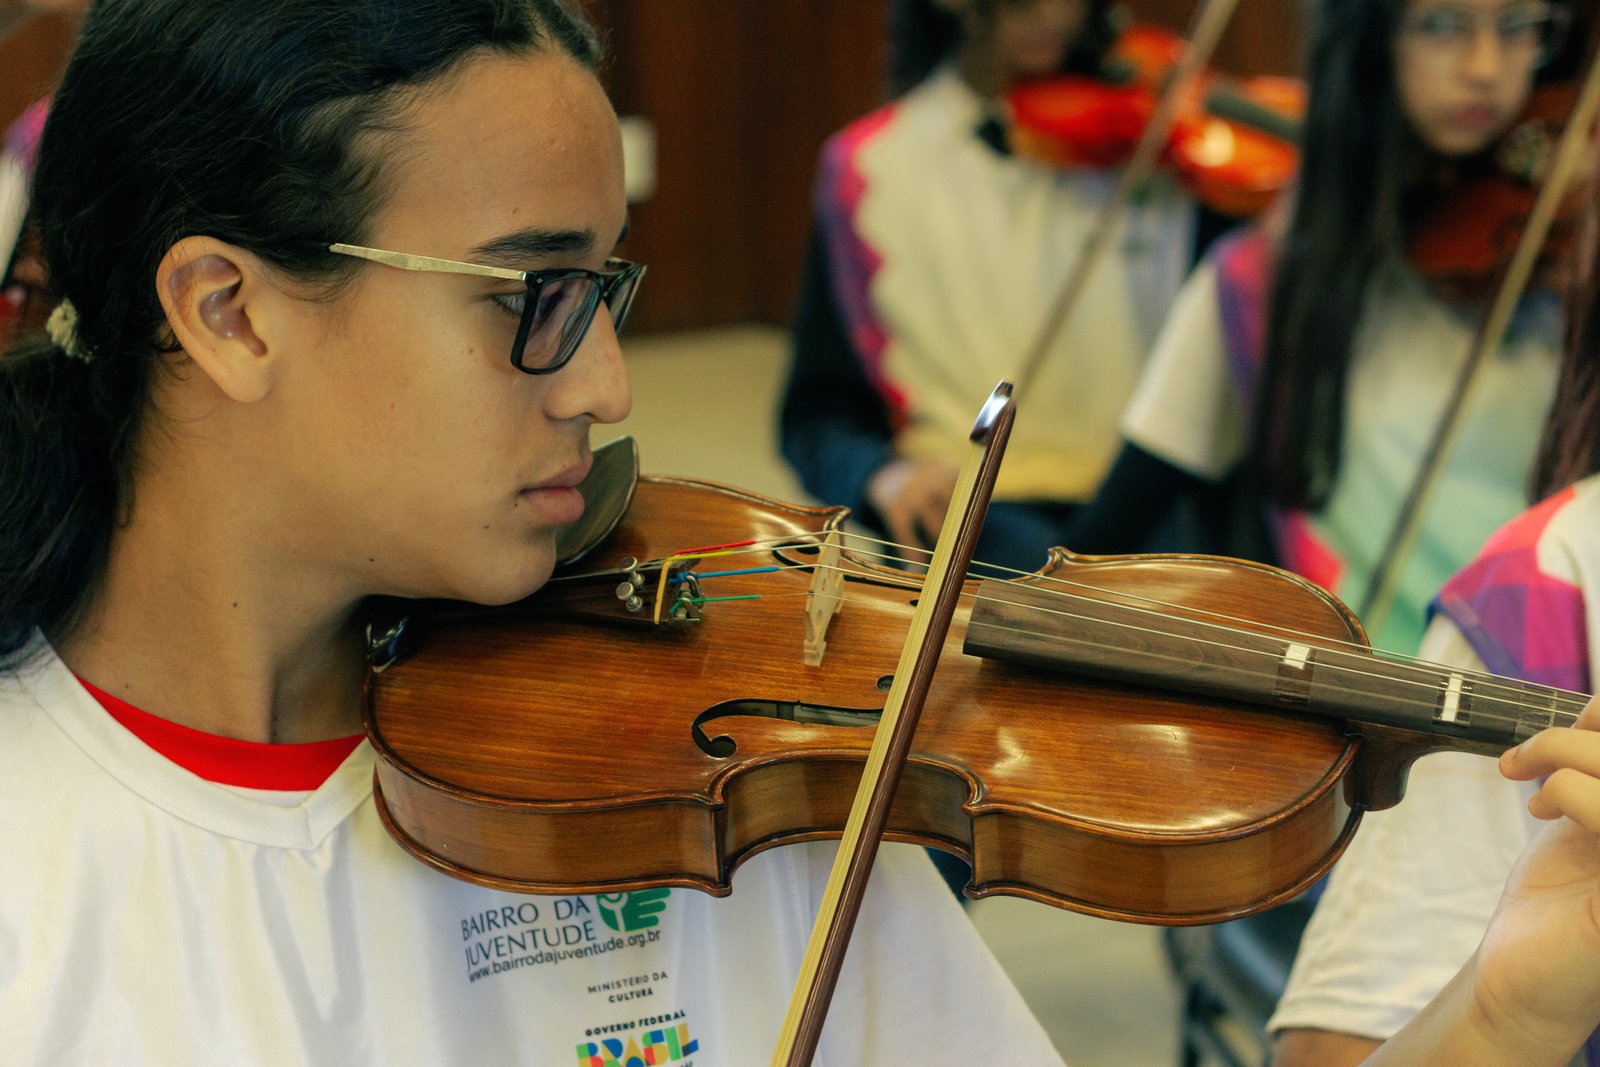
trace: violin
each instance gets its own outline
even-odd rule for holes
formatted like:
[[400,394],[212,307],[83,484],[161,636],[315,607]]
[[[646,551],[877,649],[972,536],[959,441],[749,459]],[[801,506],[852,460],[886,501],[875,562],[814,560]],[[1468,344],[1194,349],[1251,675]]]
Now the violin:
[[[1303,82],[1274,76],[1238,80],[1209,72],[1184,91],[1161,159],[1202,203],[1224,214],[1241,218],[1260,214],[1292,179],[1298,162],[1296,142],[1307,99]],[[1063,167],[1121,165],[1129,160],[1184,49],[1182,39],[1162,29],[1137,25],[1123,33],[1109,58],[1105,77],[1066,75],[1018,84],[1007,93],[1010,142],[1017,154]]]
[[[1501,139],[1490,166],[1485,172],[1457,178],[1423,208],[1408,246],[1408,259],[1421,275],[1445,293],[1468,302],[1483,301],[1511,259],[1554,155],[1556,143],[1578,100],[1578,86],[1570,82],[1538,87],[1520,119]],[[1575,248],[1588,180],[1577,180],[1564,195],[1551,231],[1541,252],[1541,269],[1548,274],[1569,260]]]
[[[449,608],[377,634],[364,701],[366,728],[377,754],[376,805],[391,835],[424,863],[469,882],[523,892],[575,895],[677,885],[726,896],[739,863],[772,846],[840,835],[920,591],[921,578],[843,544],[844,508],[804,507],[689,478],[642,478],[613,530],[530,599],[506,609]],[[1081,557],[1056,548],[1037,574],[967,580],[889,815],[886,837],[947,850],[972,864],[971,896],[1014,895],[1109,918],[1161,924],[1205,923],[1254,913],[1301,891],[1335,862],[1364,813],[1399,801],[1410,761],[1437,748],[1495,753],[1547,726],[1575,721],[1584,697],[1526,683],[1386,658],[1367,649],[1360,624],[1332,595],[1293,574],[1255,563],[1198,556]]]

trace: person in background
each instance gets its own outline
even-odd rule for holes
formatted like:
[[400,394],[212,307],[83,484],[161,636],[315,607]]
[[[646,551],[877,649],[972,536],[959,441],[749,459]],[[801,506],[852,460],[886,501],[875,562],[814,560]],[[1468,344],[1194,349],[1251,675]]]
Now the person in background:
[[[1122,421],[1124,445],[1096,500],[1082,510],[1065,544],[1089,555],[1134,551],[1178,499],[1198,485],[1226,485],[1232,499],[1214,535],[1228,554],[1274,562],[1324,586],[1359,611],[1491,296],[1492,280],[1431,253],[1434,245],[1478,227],[1481,245],[1507,227],[1478,214],[1486,201],[1467,190],[1514,186],[1512,149],[1547,138],[1546,128],[1526,114],[1539,80],[1571,77],[1570,9],[1544,0],[1318,0],[1307,56],[1308,97],[1297,185],[1263,223],[1220,239],[1183,287]],[[1394,561],[1401,582],[1384,619],[1364,618],[1374,647],[1412,655],[1422,640],[1428,600],[1495,528],[1521,510],[1540,427],[1549,408],[1562,350],[1562,303],[1547,271],[1521,302],[1505,341],[1488,358],[1409,559]],[[1239,971],[1233,954],[1247,952],[1266,964],[1249,968],[1247,1002],[1272,1001],[1287,976],[1297,930],[1313,903],[1306,899],[1277,914],[1167,935],[1178,972],[1201,989]],[[1358,863],[1365,839],[1360,835],[1343,868]]]
[[[1062,72],[1102,74],[1116,33],[1110,0],[895,0],[890,24],[894,101],[837,132],[823,150],[815,190],[815,225],[794,318],[792,365],[780,414],[782,452],[810,494],[828,503],[848,505],[864,523],[899,546],[926,549],[943,521],[972,414],[1000,379],[1016,376],[1120,173],[1116,168],[1057,167],[1009,153],[999,103],[1010,84]],[[1038,568],[1062,537],[1078,504],[1092,497],[1116,450],[1118,415],[1131,393],[1149,345],[1192,259],[1196,206],[1172,181],[1160,177],[1134,205],[1021,407],[976,559],[1021,570]]]
[[1572,728],[1550,728],[1504,754],[1500,761],[1500,772],[1511,780],[1529,783],[1528,813],[1535,819],[1549,823],[1521,854],[1476,948],[1440,992],[1398,1033],[1362,1061],[1372,1067],[1424,1064],[1515,1064],[1519,1067],[1566,1067],[1600,1021],[1600,837],[1600,701],[1591,701]]
[[[1275,1062],[1283,1067],[1354,1064],[1419,1011],[1471,953],[1513,864],[1539,831],[1526,806],[1539,783],[1504,781],[1485,760],[1457,753],[1425,756],[1412,771],[1405,800],[1397,808],[1369,816],[1335,871],[1308,925],[1286,991],[1270,1025],[1277,1033]],[[1501,528],[1439,592],[1420,655],[1425,659],[1585,693],[1594,689],[1593,666],[1600,654],[1600,308],[1592,279],[1535,464],[1534,488],[1541,501]],[[1600,1038],[1588,1041],[1586,1062],[1600,1065]]]
[[[1473,182],[1510,183],[1511,150],[1545,127],[1521,121],[1540,71],[1561,55],[1572,13],[1547,0],[1321,0],[1313,26],[1300,174],[1290,202],[1258,226],[1222,238],[1185,284],[1121,422],[1125,443],[1099,495],[1068,532],[1067,547],[1090,554],[1134,551],[1180,495],[1196,484],[1234,481],[1235,503],[1226,545],[1229,554],[1268,560],[1306,576],[1359,608],[1491,296],[1491,286],[1428,254],[1434,238],[1481,226],[1484,244],[1504,227],[1483,217]],[[1392,609],[1368,635],[1379,649],[1413,654],[1422,636],[1428,600],[1496,527],[1521,509],[1537,436],[1552,397],[1564,319],[1559,296],[1542,283],[1525,295],[1502,346],[1487,361],[1410,558],[1396,562],[1402,576]]]
[[[25,228],[29,189],[39,136],[48,110],[48,100],[40,100],[26,109],[5,131],[0,140],[0,343],[20,321],[37,317],[37,308],[30,308],[30,295],[38,293],[43,285],[43,266],[38,260],[36,238]],[[0,0],[0,41],[44,13],[81,15],[88,5],[87,0]]]

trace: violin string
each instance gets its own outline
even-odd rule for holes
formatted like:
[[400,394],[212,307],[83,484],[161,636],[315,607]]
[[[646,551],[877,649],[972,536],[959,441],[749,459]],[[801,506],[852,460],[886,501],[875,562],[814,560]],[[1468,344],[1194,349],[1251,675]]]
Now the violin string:
[[[1263,622],[1255,625],[1297,637],[1332,655],[1341,656],[1357,655],[1364,661],[1370,661],[1375,655],[1399,669],[1458,674],[1473,681],[1478,690],[1497,690],[1521,696],[1533,685],[1543,692],[1571,698],[1572,703],[1587,702],[1588,695],[1515,680],[1505,680],[1491,674],[1463,670],[1430,663],[1416,658],[1376,652],[1367,646],[1349,642],[1327,641],[1323,637]],[[1048,576],[988,564],[991,568],[1047,581],[1073,588],[1084,588],[1101,595],[1097,597],[1087,597],[1082,594],[1040,590],[1065,598],[1104,604],[1114,604],[1126,611],[1168,618],[1165,613],[1118,602],[1109,598],[1114,597],[1173,608],[1196,614],[1228,619],[1233,617],[1198,609],[1193,609],[1140,596],[1064,580],[1053,580]],[[1134,631],[1185,640],[1226,650],[1279,659],[1276,653],[1203,639],[1166,630],[1142,628],[1122,623],[1115,624]],[[1318,665],[1348,675],[1381,679],[1426,689],[1431,693],[1438,691],[1438,682],[1432,679],[1412,681],[1357,668],[1344,666],[1324,660]],[[808,535],[806,539],[774,538],[761,542],[749,542],[733,552],[721,551],[718,555],[775,550],[787,547],[811,547],[818,535]],[[1265,636],[1258,631],[1222,626],[1199,619],[1189,619],[1192,624],[1232,635]],[[913,576],[902,582],[886,579],[890,584],[919,591],[923,585]],[[1507,703],[1532,710],[1544,710],[1542,705],[1529,704],[1515,697],[1502,697]],[[895,558],[885,553],[852,549],[852,553],[859,556],[876,556],[883,559]],[[1052,612],[1067,618],[1106,622],[1094,617],[1056,611]],[[878,539],[856,535],[847,535],[862,541],[898,547]],[[1356,653],[1340,651],[1337,645],[1360,650]],[[1025,606],[1032,610],[1049,612],[1053,610],[1035,606]],[[1420,705],[1431,705],[1432,701],[1416,701]],[[803,566],[815,568],[819,564],[807,564]],[[875,578],[885,579],[882,574],[874,574]]]
[[[1498,698],[1504,705],[1550,717],[1551,724],[1574,722],[1587,699],[1580,695],[1538,686],[1534,683],[1502,684],[1495,677],[1436,664],[1436,669],[1444,675],[1459,674],[1483,684],[1483,689],[1496,688],[1520,695],[1532,688],[1552,698],[1552,703],[1538,703],[1507,697]],[[1280,661],[1283,656],[1270,651],[1240,646],[1089,616],[968,593],[960,596],[977,601],[988,601],[1064,617],[1108,624],[1142,634],[1178,638],[1188,642]],[[1395,706],[1404,709],[1434,709],[1439,702],[1431,696],[1440,692],[1439,683],[1400,678],[1327,662],[1319,662],[1317,666],[1335,674],[1376,679],[1402,686],[1427,689],[1430,697],[1395,697]],[[1473,722],[1497,724],[1519,724],[1524,718],[1480,707],[1472,711]],[[1268,676],[1264,673],[1240,666],[1211,664],[1212,669],[1257,680]],[[1139,654],[1145,658],[1193,666],[1192,659],[1180,655],[1144,650]],[[763,594],[760,599],[796,598],[810,596],[809,592]],[[1087,647],[1113,650],[1122,647],[1114,643],[1077,641]],[[1020,627],[1001,627],[1016,632],[1024,632]],[[858,599],[844,596],[846,602]],[[1564,700],[1566,707],[1555,706]]]
[[[1207,609],[1172,603],[1135,593],[1117,590],[1047,574],[1013,568],[991,563],[983,563],[986,567],[1000,575],[1031,578],[1034,585],[1045,584],[1086,591],[1148,605],[1153,609],[1172,609],[1226,623],[1239,624],[1274,631],[1288,637],[1311,640],[1324,648],[1339,648],[1365,655],[1375,655],[1396,663],[1410,662],[1431,667],[1428,662],[1417,657],[1373,647],[1365,643],[1343,639],[1325,637],[1262,620],[1251,620]],[[896,547],[873,538],[862,539]]]
[[[1354,655],[1366,660],[1377,657],[1397,667],[1462,674],[1484,687],[1522,692],[1521,685],[1538,685],[1534,683],[1511,684],[1495,675],[1446,667],[1416,657],[1373,648],[1365,644],[1323,636],[1263,621],[1249,620],[1205,609],[1176,604],[1149,597],[983,562],[988,569],[1035,580],[1030,585],[1037,589],[1042,583],[1091,592],[1097,596],[1040,589],[1068,599],[1084,600],[1092,603],[1115,604],[1130,612],[1140,612],[1162,618],[1170,617],[1164,608],[1203,618],[1189,618],[1189,622],[1231,634],[1245,633],[1263,637],[1262,630],[1271,631],[1336,655]],[[902,546],[877,538],[852,533],[844,535],[861,542],[917,552],[927,551],[913,546]],[[896,582],[875,572],[872,578],[908,588],[921,588],[921,584],[911,575],[906,582]],[[894,561],[895,556],[885,552],[864,550],[852,547],[852,554]],[[1590,695],[1556,687],[1539,686],[1544,689],[1586,702]],[[804,543],[784,538],[774,538],[766,542],[772,550]],[[1183,636],[1153,629],[1151,632],[1173,637]],[[769,548],[752,547],[747,551],[765,551]],[[1221,623],[1238,623],[1244,626],[1228,626]],[[1431,681],[1416,684],[1432,687]],[[1219,623],[1208,623],[1204,619],[1216,619]],[[1150,605],[1142,609],[1134,604]]]
[[[1459,674],[1474,681],[1477,688],[1485,692],[1498,690],[1520,696],[1537,683],[1524,683],[1517,680],[1508,681],[1491,674],[1463,670],[1412,658],[1409,663],[1399,658],[1381,657],[1401,671],[1420,669],[1430,673]],[[1021,605],[1029,610],[1051,613],[1070,619],[1104,622],[1137,632],[1179,639],[1216,648],[1270,658],[1276,661],[1282,658],[1281,654],[1197,637],[1168,630],[1134,626],[1128,623],[1115,623],[1110,620],[1031,605]],[[1385,680],[1426,689],[1431,693],[1438,692],[1438,683],[1435,679],[1417,680],[1399,678],[1355,667],[1345,666],[1324,659],[1318,664],[1329,670],[1348,675]],[[1164,613],[1117,602],[1105,597],[1094,598],[1051,590],[1040,590],[1070,600],[1079,600],[1116,606],[1131,613],[1153,615],[1158,618],[1168,618]],[[1256,631],[1221,626],[1198,619],[1192,619],[1194,625],[1220,631],[1227,635],[1268,636]],[[1294,631],[1286,631],[1309,641],[1323,651],[1336,656],[1352,656],[1326,643],[1318,636]],[[1555,695],[1570,697],[1573,703],[1587,702],[1587,695],[1540,686],[1540,690]],[[1543,705],[1531,704],[1514,697],[1500,697],[1508,703],[1531,710],[1543,710]],[[922,585],[912,577],[904,582],[889,582],[904,588],[920,590]],[[1356,645],[1361,661],[1369,661],[1376,657],[1366,646]],[[1125,596],[1119,592],[1090,586],[1097,593]],[[1413,701],[1414,706],[1431,706],[1433,702],[1429,700]],[[877,555],[881,558],[888,558],[885,554],[856,551],[856,555]],[[1283,631],[1287,628],[1261,623],[1263,628]],[[1149,598],[1126,594],[1128,599],[1149,602]],[[996,598],[982,598],[975,594],[963,593],[976,601]],[[999,600],[999,603],[1016,605],[1011,601]],[[1037,577],[1033,572],[1015,572]],[[1161,657],[1181,661],[1182,657]],[[1104,645],[1097,647],[1113,648],[1117,646]],[[1216,615],[1201,610],[1200,614]],[[1064,583],[1075,587],[1080,583]]]
[[[1126,622],[1035,605],[1020,605],[1004,599],[966,593],[978,601],[987,601],[1055,615],[1068,619],[1089,621],[1118,627],[1139,634],[1179,639],[1194,644],[1266,658],[1276,663],[1282,660],[1283,653],[1227,643],[1170,630],[1141,626]],[[1498,690],[1511,695],[1499,698],[1517,707],[1532,710],[1544,710],[1546,705],[1517,699],[1531,690],[1578,708],[1588,701],[1586,696],[1518,680],[1506,680],[1490,674],[1463,670],[1439,664],[1427,664],[1428,672],[1446,675],[1458,674],[1475,682],[1480,691]],[[1398,677],[1323,659],[1316,666],[1349,676],[1370,678],[1426,690],[1436,694],[1440,688],[1436,680]],[[1143,655],[1185,663],[1193,662],[1185,657],[1144,652]],[[1116,644],[1078,641],[1088,647],[1114,649],[1122,646]],[[1319,649],[1343,658],[1356,658],[1339,650]],[[1435,701],[1424,699],[1411,704],[1431,706]],[[1142,610],[1123,606],[1123,610],[1142,615]],[[1251,636],[1263,636],[1244,631],[1223,631]],[[1409,670],[1411,665],[1395,664],[1403,670]],[[1199,624],[1214,629],[1222,629],[1203,623]],[[1016,632],[1018,627],[1006,627]]]
[[[1166,609],[1234,624],[1274,631],[1285,636],[1310,641],[1323,648],[1342,648],[1367,656],[1374,655],[1396,663],[1410,662],[1426,666],[1432,666],[1417,657],[1376,648],[1364,643],[1315,634],[1260,620],[1250,620],[1207,609],[1172,603],[1134,593],[981,561],[974,561],[973,568],[983,567],[995,574],[968,574],[977,578],[1021,577],[1033,580],[1029,583],[1035,587],[1045,584],[1095,593],[1102,597],[1147,604],[1159,614]],[[867,550],[852,546],[850,550],[853,555],[896,563],[903,562],[897,551],[929,554],[928,550],[853,532],[842,535],[856,542],[883,546],[895,552]],[[746,552],[761,553],[807,544],[792,538],[773,538],[762,542],[750,542]],[[880,572],[873,572],[872,579],[916,589],[922,587],[914,572],[907,572],[907,579],[898,582]]]
[[[1500,698],[1513,706],[1541,712],[1549,710],[1546,705],[1530,703],[1520,698],[1533,687],[1555,698],[1569,698],[1568,703],[1580,705],[1588,700],[1585,695],[1527,683],[1503,680],[1496,676],[1415,660],[1414,664],[1432,673],[1456,674],[1473,680],[1477,689],[1483,691],[1499,690],[1514,695]],[[982,597],[975,593],[962,593],[976,601],[987,600],[1071,619],[1098,622],[1143,634],[1185,640],[1191,643],[1271,659],[1276,662],[1282,659],[1281,653],[1217,641],[1186,634],[1033,605],[1017,605],[1012,601]],[[1439,682],[1434,678],[1414,680],[1344,665],[1324,659],[1318,665],[1328,670],[1350,676],[1370,678],[1425,689],[1431,694],[1439,693]],[[1154,615],[1159,618],[1168,617],[1158,612],[1101,598],[1091,598],[1078,594],[1041,590],[1068,600],[1078,600],[1111,605],[1133,614]],[[1268,636],[1258,632],[1220,626],[1201,620],[1189,620],[1194,626],[1221,631],[1224,635],[1260,637]],[[1334,656],[1349,657],[1353,654],[1322,645],[1321,639],[1313,635],[1297,634],[1308,639],[1321,650]],[[912,577],[905,582],[890,582],[904,588],[920,591],[922,585]],[[1506,717],[1479,709],[1479,719],[1487,717],[1494,721],[1508,721]],[[1436,702],[1430,698],[1410,701],[1412,707],[1433,707]],[[1148,654],[1154,658],[1188,663],[1183,657]],[[851,574],[846,568],[809,564],[809,568],[835,570]],[[1397,670],[1415,670],[1413,664],[1390,661]],[[1359,658],[1368,662],[1374,657],[1363,645]],[[1079,641],[1092,647],[1115,648],[1119,646]],[[1240,673],[1250,673],[1241,668],[1229,668]],[[884,555],[880,553],[857,553],[863,555]],[[1131,597],[1144,602],[1149,598]],[[1094,589],[1101,593],[1116,592]]]

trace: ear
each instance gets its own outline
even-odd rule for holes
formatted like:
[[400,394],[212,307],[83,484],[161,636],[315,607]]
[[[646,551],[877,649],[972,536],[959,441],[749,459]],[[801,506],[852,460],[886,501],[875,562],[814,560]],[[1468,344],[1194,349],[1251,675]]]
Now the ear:
[[272,390],[278,364],[274,350],[265,340],[258,318],[275,293],[266,280],[260,259],[238,247],[207,237],[187,237],[171,247],[158,265],[156,279],[158,295],[177,343],[225,395],[244,404],[263,399]]

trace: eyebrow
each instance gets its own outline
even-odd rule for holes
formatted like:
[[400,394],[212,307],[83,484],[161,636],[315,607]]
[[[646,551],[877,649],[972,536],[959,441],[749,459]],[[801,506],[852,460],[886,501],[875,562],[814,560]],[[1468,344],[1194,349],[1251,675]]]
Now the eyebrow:
[[[558,230],[534,227],[497,237],[474,248],[470,255],[490,265],[501,265],[519,270],[527,261],[558,255],[584,255],[594,250],[597,238],[592,229],[570,230]],[[628,236],[630,220],[625,218],[617,245]]]
[[594,248],[596,238],[593,230],[554,230],[542,228],[530,228],[495,238],[474,248],[470,254],[490,265],[500,265],[520,269],[528,260],[563,254],[586,254]]

